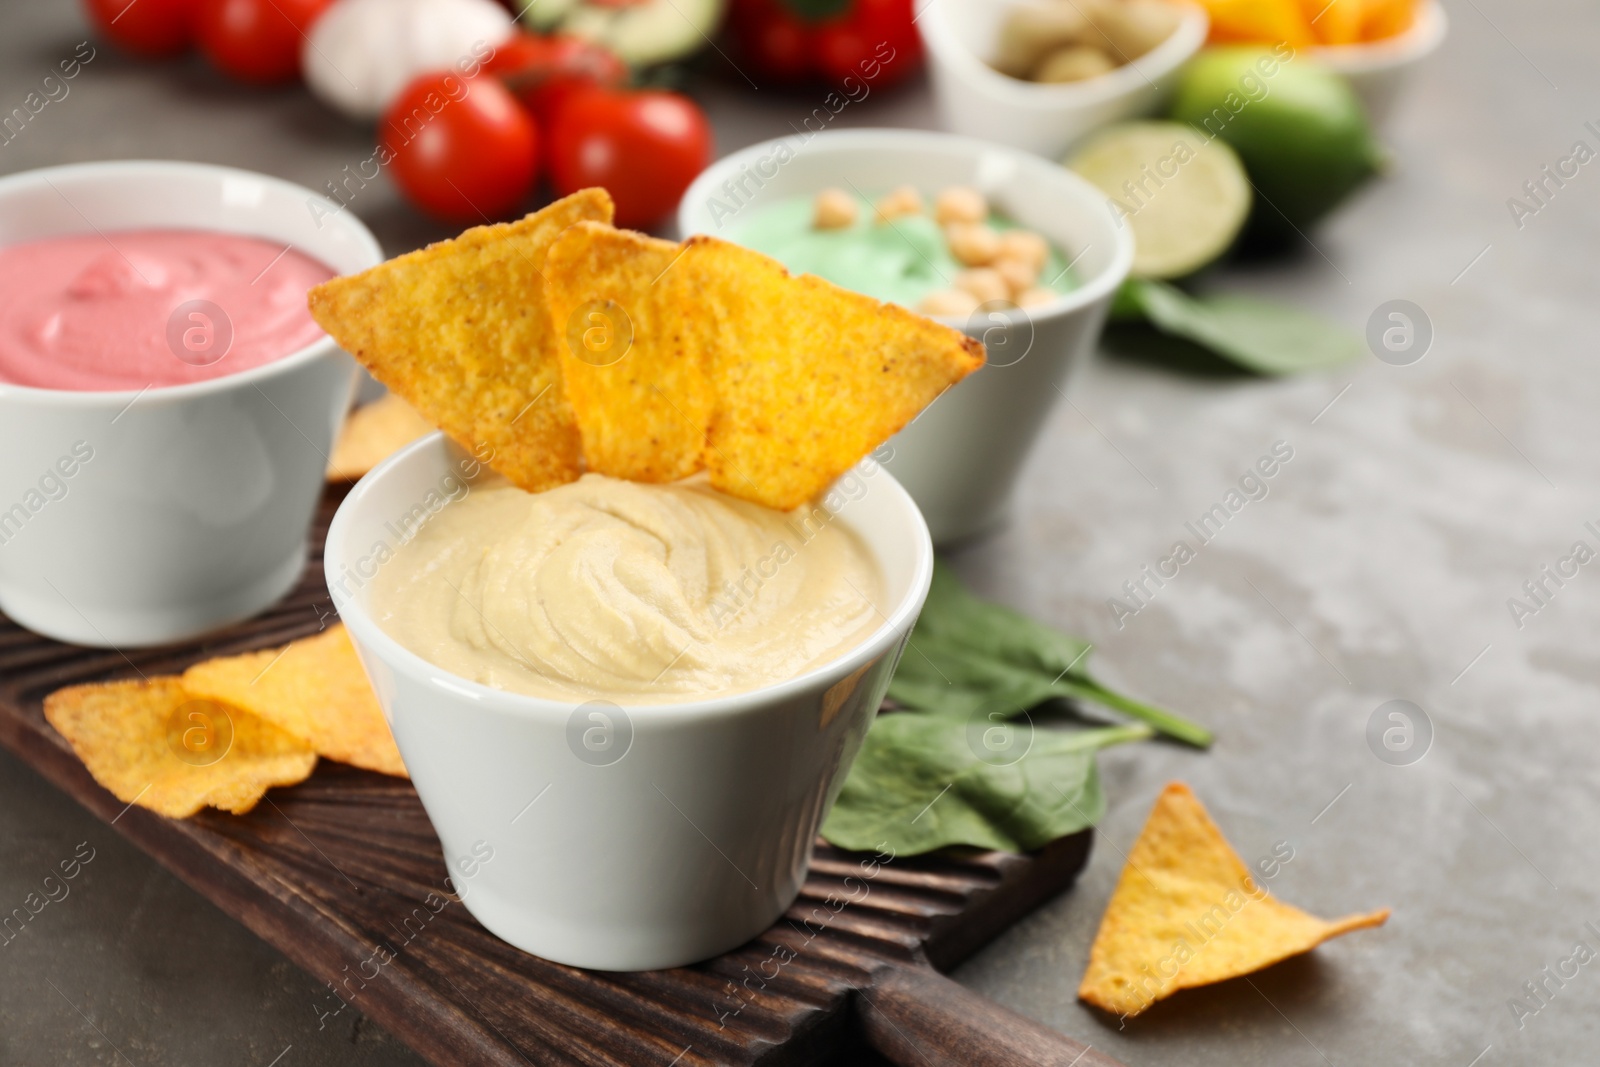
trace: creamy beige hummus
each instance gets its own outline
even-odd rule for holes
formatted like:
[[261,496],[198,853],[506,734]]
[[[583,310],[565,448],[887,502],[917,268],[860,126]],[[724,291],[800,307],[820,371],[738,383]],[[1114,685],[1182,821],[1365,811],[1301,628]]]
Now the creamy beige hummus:
[[440,668],[492,687],[553,699],[608,699],[621,703],[673,703],[733,693],[784,681],[854,648],[877,626],[881,579],[867,549],[837,520],[818,522],[827,512],[782,513],[721,494],[699,478],[671,485],[638,484],[591,474],[574,483],[539,494],[528,494],[498,479],[482,483],[438,513],[382,567],[373,582],[370,606],[382,629],[404,646]]

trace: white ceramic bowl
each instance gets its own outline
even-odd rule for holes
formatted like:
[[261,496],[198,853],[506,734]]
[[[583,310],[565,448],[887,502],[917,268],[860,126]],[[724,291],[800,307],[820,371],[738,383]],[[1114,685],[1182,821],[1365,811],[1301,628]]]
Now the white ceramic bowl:
[[1373,128],[1381,130],[1386,126],[1395,106],[1413,81],[1424,60],[1437,50],[1447,34],[1448,20],[1443,5],[1437,0],[1427,0],[1420,5],[1416,20],[1409,30],[1392,38],[1371,43],[1315,48],[1310,51],[1315,60],[1345,77],[1363,103]]
[[[27,628],[57,639],[90,646],[143,646],[183,639],[255,614],[292,588],[305,566],[307,534],[331,444],[349,401],[356,364],[326,337],[275,362],[213,380],[141,391],[58,391],[0,383],[0,609]],[[26,172],[0,179],[0,244],[132,228],[211,229],[285,242],[343,274],[381,262],[379,244],[355,217],[309,189],[252,172],[192,163],[122,161],[73,165]],[[64,490],[41,496],[40,481],[51,473]]]
[[836,483],[850,495],[833,519],[857,533],[876,558],[884,580],[880,627],[851,653],[788,681],[751,692],[690,703],[626,706],[597,701],[574,705],[485,687],[433,666],[391,639],[367,612],[370,582],[425,499],[462,499],[476,464],[437,433],[403,449],[364,477],[340,506],[327,537],[325,568],[330,589],[387,717],[415,786],[439,836],[456,893],[487,929],[518,948],[564,964],[610,970],[646,970],[688,964],[736,947],[769,927],[797,896],[805,876],[816,832],[862,742],[927,593],[933,553],[925,526],[905,491],[883,470],[865,463]]
[[[1005,520],[1018,474],[1052,408],[1060,398],[1069,369],[1088,357],[1099,335],[1112,296],[1127,274],[1133,255],[1132,232],[1115,221],[1101,192],[1065,168],[1025,152],[945,133],[872,129],[828,132],[758,144],[713,163],[688,189],[678,211],[681,232],[716,235],[768,203],[834,186],[873,192],[904,184],[918,186],[928,198],[950,184],[973,185],[985,193],[998,211],[1045,236],[1072,264],[1080,285],[1053,304],[1030,311],[981,311],[966,320],[943,320],[985,342],[989,363],[947,392],[889,442],[892,453],[883,462],[919,504],[937,545],[956,543],[986,532]],[[729,201],[723,183],[743,173],[747,196],[731,217],[716,206]],[[793,157],[777,166],[781,145],[787,146]]]
[[1185,4],[1183,18],[1175,32],[1149,53],[1100,77],[1078,83],[1055,85],[1035,84],[1003,75],[988,65],[1007,11],[1022,3],[1040,6],[1061,0],[928,0],[916,22],[927,50],[931,79],[946,130],[983,138],[1059,160],[1075,142],[1107,123],[1156,113],[1176,89],[1177,71],[1204,45],[1210,20],[1199,5]]

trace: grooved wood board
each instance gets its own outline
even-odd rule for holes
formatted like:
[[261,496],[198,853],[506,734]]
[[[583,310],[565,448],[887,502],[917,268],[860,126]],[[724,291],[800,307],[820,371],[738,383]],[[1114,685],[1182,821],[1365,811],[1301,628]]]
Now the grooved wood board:
[[772,930],[733,952],[694,967],[643,973],[590,972],[552,963],[516,950],[488,933],[459,904],[444,897],[447,870],[432,828],[410,783],[322,760],[308,782],[274,792],[242,818],[211,810],[178,822],[120,802],[96,784],[67,745],[42,718],[41,700],[57,687],[89,681],[177,672],[201,658],[272,646],[317,631],[332,615],[321,573],[320,546],[340,494],[331,490],[318,513],[309,565],[299,587],[266,614],[200,642],[152,650],[90,650],[51,642],[0,618],[0,742],[212,901],[330,986],[322,1009],[333,1015],[353,1004],[438,1064],[792,1064],[828,1062],[860,1043],[856,1003],[886,967],[954,965],[1077,876],[1088,856],[1088,830],[1028,856],[991,852],[898,859],[862,871],[871,856],[844,852],[819,841],[802,895]]

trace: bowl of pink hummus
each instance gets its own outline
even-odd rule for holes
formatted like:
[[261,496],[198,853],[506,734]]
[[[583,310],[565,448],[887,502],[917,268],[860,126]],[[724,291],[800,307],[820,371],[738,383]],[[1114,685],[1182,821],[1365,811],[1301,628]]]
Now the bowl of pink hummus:
[[0,178],[0,610],[22,625],[56,639],[92,646],[143,646],[187,638],[255,614],[288,592],[305,570],[307,532],[329,453],[355,383],[355,364],[310,320],[306,289],[336,274],[365,269],[383,258],[372,234],[340,205],[308,189],[260,174],[197,163],[124,161],[49,168]]

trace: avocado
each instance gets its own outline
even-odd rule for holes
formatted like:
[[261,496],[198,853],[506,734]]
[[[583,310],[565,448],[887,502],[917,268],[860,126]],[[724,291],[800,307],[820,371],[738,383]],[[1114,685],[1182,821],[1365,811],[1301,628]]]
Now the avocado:
[[718,27],[726,0],[602,0],[542,0],[529,6],[522,17],[539,32],[565,32],[605,46],[631,66],[649,66],[683,58],[701,48]]

